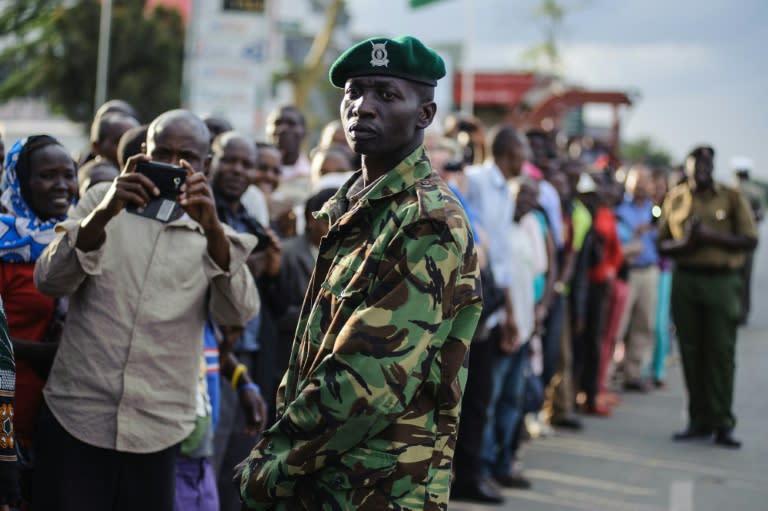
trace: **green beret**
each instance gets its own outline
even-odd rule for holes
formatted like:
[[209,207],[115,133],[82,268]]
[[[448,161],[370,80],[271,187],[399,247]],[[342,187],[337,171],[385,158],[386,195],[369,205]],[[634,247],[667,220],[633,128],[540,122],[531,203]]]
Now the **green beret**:
[[347,79],[351,77],[377,75],[392,76],[436,87],[437,80],[445,76],[446,72],[444,61],[434,50],[426,46],[419,40],[410,36],[400,36],[395,38],[377,37],[365,40],[353,46],[344,52],[332,65],[329,72],[330,83],[339,88],[343,88]]

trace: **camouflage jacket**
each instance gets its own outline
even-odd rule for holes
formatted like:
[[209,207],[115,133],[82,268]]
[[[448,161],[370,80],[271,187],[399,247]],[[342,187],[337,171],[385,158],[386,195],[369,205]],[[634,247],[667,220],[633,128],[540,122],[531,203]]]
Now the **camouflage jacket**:
[[346,197],[355,177],[351,178],[317,215],[330,221],[331,230],[321,243],[318,260],[304,302],[287,373],[278,391],[278,420],[257,444],[243,468],[240,491],[247,507],[254,509],[326,509],[331,510],[446,509],[462,393],[466,378],[468,348],[481,312],[478,259],[464,210],[444,182],[433,172],[422,146],[391,171],[356,196]]

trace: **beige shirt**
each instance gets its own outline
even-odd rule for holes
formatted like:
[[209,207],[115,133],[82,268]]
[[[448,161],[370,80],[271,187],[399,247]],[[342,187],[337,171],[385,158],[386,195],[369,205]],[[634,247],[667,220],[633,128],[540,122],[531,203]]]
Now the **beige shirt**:
[[257,242],[254,236],[236,233],[225,226],[225,232],[230,242],[230,271],[224,271],[208,256],[206,239],[200,225],[186,216],[166,224],[122,211],[106,225],[106,242],[98,249],[87,253],[75,248],[80,220],[99,204],[110,184],[93,186],[72,212],[69,219],[55,227],[59,234],[36,263],[35,284],[45,295],[71,297],[62,339],[43,395],[56,420],[74,437],[93,446],[127,452],[146,453],[162,450],[182,441],[194,428],[195,398],[204,324],[209,316],[221,325],[241,325],[258,313],[259,301],[253,277],[244,262]]

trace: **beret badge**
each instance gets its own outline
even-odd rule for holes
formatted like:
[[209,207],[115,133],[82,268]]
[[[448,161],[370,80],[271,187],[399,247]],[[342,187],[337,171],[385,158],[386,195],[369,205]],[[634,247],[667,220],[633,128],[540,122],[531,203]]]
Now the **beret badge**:
[[372,46],[371,59],[370,64],[374,67],[387,67],[389,63],[387,50],[386,47],[387,42],[386,41],[382,43],[377,43],[371,42]]

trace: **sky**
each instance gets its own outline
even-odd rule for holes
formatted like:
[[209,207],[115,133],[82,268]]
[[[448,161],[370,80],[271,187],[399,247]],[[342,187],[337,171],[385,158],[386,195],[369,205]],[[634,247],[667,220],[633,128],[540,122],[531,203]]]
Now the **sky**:
[[[722,180],[731,180],[730,159],[735,156],[747,156],[755,162],[754,174],[768,180],[768,99],[768,60],[764,57],[768,42],[768,0],[561,0],[568,8],[560,37],[565,81],[595,89],[617,89],[639,93],[639,99],[623,118],[622,137],[629,140],[648,135],[680,162],[695,144],[708,143],[716,149],[716,174]],[[467,20],[474,20],[470,59],[474,70],[507,72],[523,69],[521,55],[525,49],[544,40],[542,27],[532,14],[538,0],[445,0],[417,9],[409,8],[407,0],[348,0],[353,32],[360,35],[388,35],[411,34],[430,44],[460,43],[467,28]]]

